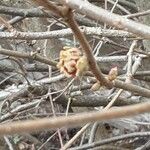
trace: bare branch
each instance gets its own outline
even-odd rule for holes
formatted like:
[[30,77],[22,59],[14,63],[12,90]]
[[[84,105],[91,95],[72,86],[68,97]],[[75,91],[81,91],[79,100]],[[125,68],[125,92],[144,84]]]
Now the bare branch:
[[135,133],[131,133],[119,136],[113,137],[109,139],[105,139],[100,141],[94,142],[90,144],[81,146],[79,147],[71,148],[68,150],[85,150],[99,146],[114,142],[127,139],[131,138],[142,137],[150,137],[150,132],[133,132]]
[[146,10],[146,11],[136,13],[124,16],[127,18],[131,18],[138,17],[146,15],[149,15],[150,14],[150,10]]
[[[15,17],[8,21],[8,23],[12,25],[24,19],[24,17],[18,16]],[[3,30],[8,29],[4,26],[1,26],[0,29],[0,31],[5,31]],[[0,5],[0,7],[1,7],[1,6]]]
[[8,50],[0,48],[0,54],[11,56],[15,57],[24,58],[32,59],[38,61],[49,65],[56,66],[56,63],[58,63],[54,61],[41,56],[37,54],[26,53],[22,52],[18,52],[10,50]]
[[11,32],[14,30],[11,24],[8,23],[10,22],[7,22],[4,18],[0,17],[0,24],[1,24],[6,27],[7,27],[8,31]]
[[55,129],[66,126],[68,127],[91,122],[107,120],[113,119],[130,116],[136,115],[147,112],[150,112],[150,103],[148,102],[144,103],[142,103],[130,106],[127,106],[114,109],[104,110],[103,110],[99,112],[83,113],[75,115],[69,116],[64,116],[52,118],[51,119],[47,118],[35,120],[22,121],[6,123],[4,124],[0,124],[0,134],[1,136],[11,134],[30,132],[45,130],[50,129]]
[[[12,32],[0,32],[0,39],[13,39],[30,40],[37,40],[53,38],[57,38],[66,37],[72,35],[73,35],[73,33],[71,29],[63,29],[59,30],[52,31],[40,32],[22,32],[18,31]],[[81,32],[82,32],[87,35],[96,35],[108,37],[115,37],[130,38],[135,37],[134,35],[128,32],[120,30],[109,30],[105,29],[105,30],[99,27],[80,27]]]
[[25,9],[17,8],[17,9],[12,7],[0,6],[0,14],[12,15],[16,16],[29,17],[50,17],[53,15],[51,14],[53,13],[49,12],[44,13],[41,9],[37,8]]
[[96,20],[99,20],[108,24],[109,25],[128,31],[142,37],[150,39],[150,27],[146,25],[139,23],[136,22],[125,18],[116,14],[111,13],[106,10],[105,10],[101,8],[91,4],[87,1],[75,0],[65,0],[61,1],[59,0],[60,3],[62,3],[66,2],[67,5],[73,9],[77,10],[76,11],[89,17]]
[[126,83],[118,80],[114,80],[116,81],[113,81],[115,87],[129,91],[137,93],[141,95],[142,96],[146,97],[150,97],[150,90],[149,90],[145,88],[140,87],[132,84]]

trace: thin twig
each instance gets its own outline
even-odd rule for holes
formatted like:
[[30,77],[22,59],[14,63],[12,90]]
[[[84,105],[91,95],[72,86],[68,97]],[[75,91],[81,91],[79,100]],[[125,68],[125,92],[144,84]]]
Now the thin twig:
[[148,102],[143,102],[145,103],[136,104],[131,106],[127,106],[121,107],[114,109],[103,110],[99,112],[95,112],[83,113],[75,115],[69,116],[63,116],[52,118],[46,118],[35,120],[29,120],[25,121],[13,122],[2,124],[0,124],[0,134],[1,136],[11,134],[13,134],[25,132],[31,132],[44,130],[51,129],[55,129],[60,128],[66,126],[68,127],[91,122],[107,120],[130,116],[136,115],[147,112],[150,112],[150,103]]
[[6,136],[4,136],[5,142],[7,143],[9,150],[14,150],[14,149],[8,137]]
[[97,142],[93,142],[92,144],[85,145],[78,147],[68,149],[70,150],[85,150],[99,146],[110,143],[118,141],[127,139],[131,138],[142,137],[150,137],[150,132],[133,132],[135,133],[131,133],[119,136],[113,137],[109,139],[102,140]]
[[[51,95],[49,95],[49,99],[50,101],[51,107],[53,114],[54,117],[56,117],[56,114],[53,100]],[[61,147],[63,147],[63,142],[61,132],[59,128],[57,128],[57,131],[60,142]],[[50,93],[50,88],[49,91]]]
[[5,19],[1,17],[0,18],[0,24],[5,25],[3,26],[7,27],[8,31],[11,32],[15,29],[13,27],[10,23],[9,25],[9,22],[5,21]]
[[134,13],[134,14],[125,15],[124,17],[128,18],[132,18],[137,17],[148,15],[150,14],[150,10],[146,10],[146,11]]
[[41,56],[37,54],[26,53],[24,52],[20,52],[9,50],[0,48],[0,54],[11,56],[15,57],[24,58],[32,59],[38,61],[49,65],[56,66],[57,62],[54,61]]
[[80,129],[67,143],[59,150],[65,150],[70,147],[73,143],[73,141],[74,143],[76,139],[77,140],[85,131],[91,124],[89,123],[87,124]]
[[[12,25],[18,22],[23,20],[24,18],[25,17],[17,16],[8,21],[8,23]],[[3,26],[1,26],[0,29],[0,31],[3,31],[7,29],[7,27]]]
[[40,150],[45,146],[43,145],[47,144],[47,142],[48,142],[58,133],[56,132],[50,136],[38,149],[39,150]]

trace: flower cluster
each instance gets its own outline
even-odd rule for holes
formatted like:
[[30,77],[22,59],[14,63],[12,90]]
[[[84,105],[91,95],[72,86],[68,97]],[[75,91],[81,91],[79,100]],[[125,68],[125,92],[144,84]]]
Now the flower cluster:
[[88,62],[86,57],[81,55],[83,54],[81,52],[78,48],[76,48],[64,47],[64,49],[60,51],[60,58],[58,63],[57,66],[59,68],[60,72],[65,74],[66,77],[72,77],[81,76],[84,72],[88,70]]

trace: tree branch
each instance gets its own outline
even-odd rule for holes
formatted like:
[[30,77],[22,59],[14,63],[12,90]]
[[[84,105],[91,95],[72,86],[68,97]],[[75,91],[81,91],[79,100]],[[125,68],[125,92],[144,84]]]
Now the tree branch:
[[98,20],[107,23],[107,24],[118,28],[121,29],[128,31],[137,35],[141,37],[148,38],[149,40],[150,36],[150,27],[146,25],[139,23],[136,22],[113,13],[111,13],[108,11],[94,5],[89,3],[88,1],[74,0],[59,0],[60,3],[64,3],[68,5],[70,8],[74,9],[78,12],[87,16],[95,20]]
[[41,9],[37,8],[25,9],[17,8],[17,9],[12,7],[0,6],[0,14],[12,15],[15,16],[30,17],[50,17],[53,15],[51,14],[53,13],[49,12],[44,13]]
[[0,124],[0,136],[11,134],[30,132],[40,131],[50,129],[55,129],[63,127],[69,127],[87,123],[91,122],[107,120],[119,118],[136,115],[147,112],[150,112],[150,103],[148,102],[144,103],[142,103],[130,106],[126,106],[114,109],[104,110],[103,110],[99,112],[82,113],[80,114],[69,116],[64,116],[52,118],[47,118],[35,120],[22,121],[5,123],[6,124]]
[[41,56],[37,54],[33,54],[29,53],[19,52],[11,50],[8,50],[0,48],[0,54],[11,56],[16,57],[22,58],[26,58],[38,61],[42,63],[48,64],[49,65],[56,66],[57,62],[46,58]]
[[128,139],[131,138],[144,137],[142,138],[146,137],[150,137],[150,132],[133,132],[135,133],[131,133],[119,136],[114,137],[107,139],[102,140],[100,141],[94,142],[90,144],[81,146],[80,147],[76,147],[68,149],[69,150],[86,150],[91,148],[95,148],[95,147],[107,144],[114,142],[118,142],[117,141]]
[[[73,33],[71,29],[63,29],[59,30],[50,31],[42,32],[22,32],[18,31],[12,32],[0,32],[0,39],[13,39],[30,40],[37,40],[53,38],[57,38],[66,37],[72,35],[73,35]],[[130,38],[135,37],[134,35],[128,32],[120,30],[105,30],[99,27],[80,27],[81,32],[82,32],[87,35],[96,35],[108,37],[115,37]],[[1,31],[1,27],[0,29]]]
[[114,80],[116,81],[113,81],[114,86],[118,88],[133,92],[137,93],[142,96],[146,97],[150,97],[150,90],[149,90],[145,88],[141,87],[128,83],[123,82],[118,80]]

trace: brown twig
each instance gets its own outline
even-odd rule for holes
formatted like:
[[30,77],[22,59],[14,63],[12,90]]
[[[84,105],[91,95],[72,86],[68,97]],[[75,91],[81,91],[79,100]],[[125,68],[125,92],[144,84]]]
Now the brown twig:
[[136,115],[147,112],[150,112],[150,103],[148,102],[144,102],[146,103],[142,103],[130,106],[126,106],[114,109],[104,110],[97,112],[83,113],[71,116],[64,116],[52,118],[51,119],[47,118],[40,119],[36,120],[31,120],[25,121],[13,122],[2,124],[0,126],[0,134],[1,136],[9,134],[14,134],[18,133],[29,132],[40,131],[50,129],[55,129],[66,126],[67,127],[74,126],[91,122],[107,120],[119,118]]
[[92,50],[84,35],[80,30],[77,23],[74,19],[72,11],[71,10],[67,13],[66,18],[67,18],[66,21],[69,26],[72,30],[74,34],[79,41],[82,48],[87,58],[88,58],[90,70],[91,70],[97,79],[98,80],[104,85],[108,87],[112,87],[111,83],[105,79],[105,77],[103,76],[101,71],[98,66],[92,53]]
[[54,4],[51,2],[47,0],[42,0],[44,1],[40,0],[32,0],[32,1],[40,6],[44,7],[45,10],[45,8],[51,11],[57,15],[62,17],[62,9],[61,11],[62,7],[59,7]]

